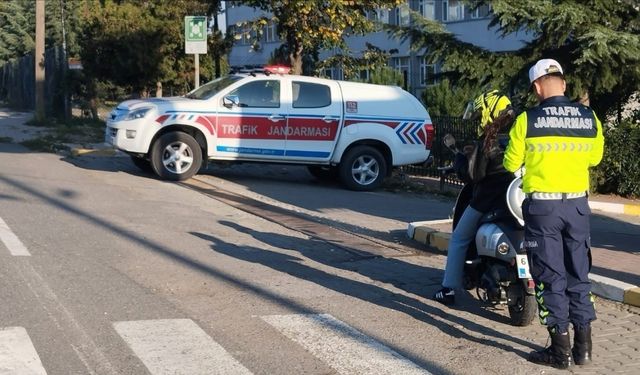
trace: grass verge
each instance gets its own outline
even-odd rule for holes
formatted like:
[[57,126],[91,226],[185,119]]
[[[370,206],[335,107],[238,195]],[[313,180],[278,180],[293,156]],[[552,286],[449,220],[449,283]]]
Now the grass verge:
[[22,145],[34,151],[59,153],[60,152],[67,152],[71,149],[64,144],[87,144],[103,142],[105,125],[104,121],[84,118],[73,118],[61,124],[54,119],[49,119],[39,124],[32,120],[26,124],[41,127],[45,127],[50,131],[47,135],[21,142]]

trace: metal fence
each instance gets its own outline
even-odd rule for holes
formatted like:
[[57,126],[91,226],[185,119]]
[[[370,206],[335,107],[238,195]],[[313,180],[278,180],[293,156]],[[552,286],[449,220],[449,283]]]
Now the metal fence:
[[462,182],[457,179],[455,175],[451,174],[444,176],[436,168],[448,165],[453,162],[454,154],[443,145],[443,139],[446,134],[452,134],[456,139],[458,147],[461,149],[464,144],[478,138],[478,126],[477,121],[464,120],[460,117],[442,116],[433,116],[431,119],[434,126],[435,136],[432,145],[431,153],[434,162],[427,166],[423,166],[411,165],[402,167],[403,172],[410,175],[433,177],[441,179],[441,187],[445,183],[457,185],[462,185]]
[[[19,59],[9,61],[0,67],[0,100],[5,101],[12,108],[22,110],[33,110],[35,106],[35,59],[32,53]],[[47,116],[62,117],[65,113],[65,84],[66,64],[62,47],[53,47],[45,51],[45,111]]]

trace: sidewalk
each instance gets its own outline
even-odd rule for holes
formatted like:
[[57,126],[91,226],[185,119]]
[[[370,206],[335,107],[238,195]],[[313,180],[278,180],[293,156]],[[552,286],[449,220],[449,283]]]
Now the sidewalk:
[[[590,205],[593,211],[591,222],[591,235],[593,266],[590,275],[593,293],[601,297],[631,305],[640,307],[640,204],[617,197],[590,196]],[[407,232],[409,237],[437,251],[446,252],[451,234],[451,220],[440,220],[438,221],[416,222],[409,224]]]

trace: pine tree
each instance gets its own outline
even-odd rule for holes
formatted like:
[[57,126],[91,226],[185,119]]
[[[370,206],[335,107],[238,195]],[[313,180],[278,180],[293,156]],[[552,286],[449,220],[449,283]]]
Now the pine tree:
[[35,33],[35,15],[33,4],[24,1],[12,0],[0,2],[0,66],[12,59],[21,57],[31,52],[35,47],[35,43],[34,39]]
[[636,0],[543,0],[531,1],[509,0],[468,1],[474,6],[491,5],[493,10],[492,20],[489,27],[497,27],[502,35],[524,31],[532,40],[519,50],[504,52],[492,52],[459,40],[440,23],[424,19],[419,14],[414,14],[415,23],[408,27],[389,27],[390,33],[404,40],[410,40],[414,49],[426,48],[429,60],[433,63],[440,63],[456,83],[479,86],[490,85],[510,90],[516,102],[531,102],[527,71],[539,58],[553,58],[559,61],[565,71],[568,85],[568,95],[575,99],[588,96],[592,106],[602,116],[614,114],[640,86],[640,9]]

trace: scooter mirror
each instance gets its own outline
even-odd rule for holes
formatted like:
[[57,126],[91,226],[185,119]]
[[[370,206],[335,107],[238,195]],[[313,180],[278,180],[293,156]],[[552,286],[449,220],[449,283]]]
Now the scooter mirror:
[[456,141],[454,137],[450,134],[446,134],[443,139],[443,142],[446,147],[451,148],[455,146]]

